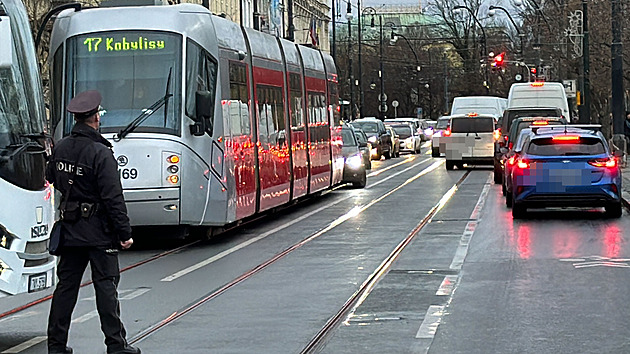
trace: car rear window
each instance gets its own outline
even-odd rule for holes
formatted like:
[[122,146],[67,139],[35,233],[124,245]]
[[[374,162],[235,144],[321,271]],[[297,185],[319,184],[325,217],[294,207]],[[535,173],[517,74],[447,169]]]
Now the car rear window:
[[506,129],[509,130],[511,126],[512,121],[518,118],[539,117],[559,117],[559,112],[555,109],[541,109],[539,110],[509,111],[507,119],[507,125]]
[[408,138],[412,135],[412,131],[410,126],[406,125],[398,125],[396,126],[392,126],[392,127],[398,135],[399,135],[400,139],[404,139]]
[[494,122],[493,118],[456,118],[451,120],[451,133],[470,133],[475,132],[479,133],[488,132],[493,132],[494,128]]
[[353,122],[352,125],[356,127],[361,128],[364,132],[369,133],[374,133],[378,132],[378,125],[377,123],[367,122]]
[[580,137],[579,140],[573,141],[563,141],[559,142],[550,138],[536,139],[532,140],[527,150],[527,154],[542,156],[569,156],[592,155],[598,155],[606,152],[605,148],[601,140],[597,138]]
[[356,146],[357,144],[354,134],[351,130],[347,129],[342,129],[342,136],[343,146]]
[[439,119],[436,124],[436,129],[445,129],[448,127],[450,120],[451,119],[448,118],[444,119]]
[[355,136],[358,142],[363,143],[367,143],[367,139],[363,132],[357,131],[355,131]]
[[[514,133],[510,138],[511,139],[516,139],[519,135],[522,130],[531,126],[536,126],[533,121],[520,121],[516,127]],[[547,122],[547,125],[555,125],[564,124],[563,120],[557,119],[545,119],[543,120]]]

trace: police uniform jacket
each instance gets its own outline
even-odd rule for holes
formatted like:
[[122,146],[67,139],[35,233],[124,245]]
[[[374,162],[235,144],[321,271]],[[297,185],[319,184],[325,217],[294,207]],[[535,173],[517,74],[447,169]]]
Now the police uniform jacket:
[[[67,202],[93,203],[96,208],[94,213],[87,217],[80,217],[77,222],[63,221],[63,246],[75,246],[120,247],[120,241],[125,241],[131,238],[131,230],[118,173],[116,161],[111,150],[112,146],[98,131],[82,122],[77,122],[69,137],[64,138],[56,145],[48,164],[46,173],[47,179],[58,190],[64,195],[70,190],[69,180],[73,179],[73,185]],[[81,153],[76,167],[74,165]]]

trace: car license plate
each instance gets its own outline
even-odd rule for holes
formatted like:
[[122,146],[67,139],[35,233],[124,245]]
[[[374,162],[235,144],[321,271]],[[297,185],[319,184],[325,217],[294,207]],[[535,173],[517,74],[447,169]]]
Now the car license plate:
[[42,290],[46,288],[47,279],[47,275],[46,273],[43,273],[39,274],[29,275],[28,289],[28,293]]

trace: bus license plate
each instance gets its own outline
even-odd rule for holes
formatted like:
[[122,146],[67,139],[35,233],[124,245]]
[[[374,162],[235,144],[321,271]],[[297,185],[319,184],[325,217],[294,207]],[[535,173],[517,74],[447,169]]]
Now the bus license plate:
[[42,290],[46,288],[47,277],[47,273],[43,273],[39,274],[36,274],[29,276],[29,280],[28,293]]

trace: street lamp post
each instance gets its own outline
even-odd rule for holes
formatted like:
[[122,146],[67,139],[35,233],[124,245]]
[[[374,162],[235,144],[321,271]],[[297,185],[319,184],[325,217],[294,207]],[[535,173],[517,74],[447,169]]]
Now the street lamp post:
[[[397,37],[400,37],[404,39],[412,52],[414,56],[416,63],[416,71],[419,72],[421,71],[421,66],[416,52],[413,48],[409,40],[404,35],[397,33],[396,34],[392,28],[391,35],[391,41],[395,43],[397,39]],[[418,79],[418,86],[417,90],[418,94],[418,106],[420,103],[420,86],[419,77]]]
[[487,52],[486,41],[487,39],[484,27],[482,25],[474,13],[469,7],[462,5],[458,5],[453,8],[453,10],[457,10],[464,9],[468,11],[475,21],[478,24],[482,31],[482,47],[483,53],[482,58],[484,58],[485,78],[484,86],[487,94],[489,93],[488,72],[488,66],[486,60]]
[[428,93],[429,97],[429,107],[428,115],[430,121],[432,117],[432,106],[433,108],[432,99],[432,93],[430,89],[430,84],[428,83],[427,82],[424,86],[426,89]]
[[348,117],[350,121],[354,120],[356,116],[356,111],[354,101],[354,80],[351,51],[352,47],[351,40],[351,24],[353,16],[350,2],[348,2],[347,11],[346,17],[348,22],[348,67],[349,79],[350,101],[350,109],[351,117]]
[[363,85],[362,81],[363,77],[362,72],[362,34],[361,19],[362,15],[361,8],[361,4],[360,0],[357,0],[358,14],[357,22],[358,28],[358,83],[359,83],[358,87],[359,93],[359,114],[362,119],[363,115],[364,100]]
[[491,5],[490,7],[489,5],[489,10],[488,15],[490,16],[494,16],[495,12],[495,10],[500,10],[504,12],[508,17],[517,32],[518,35],[520,39],[520,49],[519,53],[521,57],[523,56],[524,52],[523,53],[524,47],[524,34],[521,33],[516,23],[509,12],[504,8],[503,7]]

